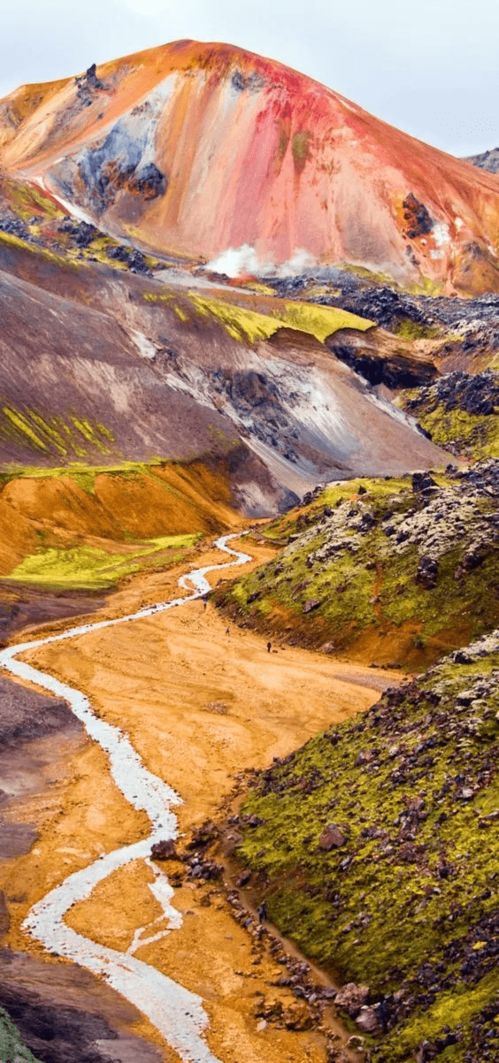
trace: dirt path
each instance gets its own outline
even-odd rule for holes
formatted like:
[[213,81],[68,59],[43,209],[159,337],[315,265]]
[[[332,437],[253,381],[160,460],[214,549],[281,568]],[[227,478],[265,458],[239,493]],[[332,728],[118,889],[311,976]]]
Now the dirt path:
[[[185,802],[177,811],[181,830],[188,830],[214,812],[230,789],[236,772],[269,763],[273,756],[282,756],[324,727],[372,704],[379,695],[379,685],[390,680],[386,673],[341,663],[308,651],[288,648],[269,654],[264,641],[255,634],[232,628],[210,607],[196,601],[175,610],[41,647],[25,656],[32,664],[87,694],[99,718],[125,731],[148,769],[175,789]],[[168,934],[163,910],[153,889],[155,879],[151,867],[141,859],[120,868],[96,885],[88,899],[72,908],[65,921],[75,931],[105,948],[132,954],[201,998],[210,1023],[206,1036],[211,1052],[225,1063],[273,1063],[324,1060],[322,1041],[314,1032],[292,1033],[257,1023],[254,1014],[256,993],[267,991],[282,970],[265,957],[256,963],[247,934],[235,923],[221,898],[200,904],[194,887],[185,884],[174,893],[173,905],[183,916],[182,926]],[[19,949],[38,951],[20,928],[27,911],[53,886],[107,852],[148,836],[146,816],[130,807],[110,777],[104,753],[93,746],[74,758],[66,785],[59,794],[59,813],[39,811],[27,802],[23,813],[36,822],[40,833],[35,852],[11,862],[6,885],[22,881],[25,892],[13,915],[9,944]],[[120,612],[132,611],[132,602],[147,604],[158,590],[158,576],[135,581],[120,594]],[[179,1059],[144,1019],[139,1032],[162,1047],[166,1061]],[[201,563],[219,563],[221,555],[208,551]]]

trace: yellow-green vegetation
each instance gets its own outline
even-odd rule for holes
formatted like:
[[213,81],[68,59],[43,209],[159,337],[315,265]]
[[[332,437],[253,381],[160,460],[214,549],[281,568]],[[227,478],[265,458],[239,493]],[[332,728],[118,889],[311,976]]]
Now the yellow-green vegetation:
[[269,339],[280,328],[291,328],[311,335],[321,342],[341,328],[354,328],[364,331],[372,326],[372,322],[343,310],[319,305],[290,301],[273,306],[268,304],[269,314],[257,312],[235,304],[191,293],[190,298],[197,311],[204,316],[212,316],[221,321],[229,335],[234,339],[252,343],[260,339]]
[[453,410],[447,411],[443,408],[437,408],[428,413],[417,418],[419,422],[431,436],[434,442],[440,445],[448,447],[451,443],[454,448],[462,453],[478,458],[483,457],[499,457],[499,425],[497,417],[486,417],[470,414],[463,410]]
[[[211,318],[221,323],[228,335],[236,341],[253,344],[261,340],[268,340],[281,328],[294,329],[313,336],[320,342],[324,342],[327,337],[342,328],[352,328],[364,331],[373,326],[372,322],[349,312],[340,309],[301,302],[279,302],[274,308],[271,303],[266,304],[267,313],[260,312],[226,301],[190,292],[188,298],[196,314],[205,318]],[[175,299],[175,294],[171,292],[147,292],[144,296],[145,301],[172,304]],[[175,303],[172,307],[183,321],[187,316],[184,308]]]
[[0,410],[0,438],[10,442],[17,442],[47,456],[52,455],[75,457],[84,457],[96,450],[103,455],[111,452],[114,439],[113,433],[103,423],[91,421],[87,418],[70,414],[66,419],[59,415],[45,417],[31,407],[17,408],[12,405],[4,405]]
[[472,456],[477,459],[483,457],[499,457],[499,425],[498,418],[493,416],[486,417],[472,414],[460,409],[446,410],[443,404],[439,404],[429,412],[417,412],[417,421],[431,437],[436,444],[452,449],[456,453]]
[[36,553],[26,557],[10,574],[9,579],[17,582],[57,589],[71,588],[92,590],[109,588],[119,580],[145,568],[165,567],[180,561],[199,538],[197,534],[158,537],[141,544],[123,546],[122,552],[118,552],[90,546],[73,546],[65,549],[61,548],[41,549]]
[[98,465],[92,465],[81,462],[71,462],[64,466],[33,466],[14,463],[5,464],[0,467],[0,483],[4,484],[15,479],[48,479],[71,478],[91,494],[94,490],[95,478],[100,474],[118,474],[122,476],[134,476],[145,475],[156,467],[172,464],[159,457],[152,457],[146,462],[124,460]]
[[[374,663],[392,664],[415,670],[433,661],[444,652],[490,629],[499,617],[494,593],[495,561],[490,525],[494,504],[487,485],[477,490],[466,480],[453,480],[443,475],[434,477],[434,486],[427,497],[412,489],[411,479],[355,480],[330,486],[306,506],[270,523],[262,534],[282,548],[274,560],[218,592],[217,601],[239,622],[255,626],[266,633],[279,633],[295,641],[353,655]],[[422,558],[428,555],[436,558],[436,579],[428,581],[421,573]],[[479,555],[472,554],[477,540],[482,543]]]
[[64,212],[52,198],[43,192],[41,188],[33,184],[21,181],[4,179],[0,184],[0,193],[6,196],[10,206],[22,220],[27,221],[38,215],[50,219],[60,219],[64,216]]
[[25,1045],[19,1032],[4,1009],[0,1007],[0,1059],[9,1063],[41,1063],[30,1051]]
[[57,265],[70,265],[75,267],[88,264],[82,260],[59,254],[52,250],[10,233],[0,230],[0,243],[9,246],[38,255],[50,262]]
[[442,331],[436,326],[432,326],[419,323],[407,318],[400,321],[394,331],[400,337],[407,340],[412,340],[434,338],[438,336]]
[[[495,905],[492,884],[497,864],[491,838],[494,814],[494,746],[499,730],[499,646],[497,638],[488,636],[455,654],[412,683],[388,692],[368,713],[326,732],[258,776],[240,807],[240,827],[243,839],[237,855],[252,872],[252,887],[260,900],[265,899],[270,919],[309,956],[346,981],[367,984],[378,1035],[369,1039],[372,1063],[403,1063],[415,1059],[423,1041],[429,1042],[425,1059],[463,1061],[496,1059],[498,1031],[493,1022],[495,993],[493,927]],[[327,828],[336,827],[335,844],[327,842]]]
[[398,404],[416,418],[419,424],[435,443],[443,446],[457,454],[462,454],[476,459],[499,456],[499,426],[497,412],[499,397],[499,374],[490,367],[474,376],[459,371],[443,377],[434,384],[424,387],[405,391],[398,397]]

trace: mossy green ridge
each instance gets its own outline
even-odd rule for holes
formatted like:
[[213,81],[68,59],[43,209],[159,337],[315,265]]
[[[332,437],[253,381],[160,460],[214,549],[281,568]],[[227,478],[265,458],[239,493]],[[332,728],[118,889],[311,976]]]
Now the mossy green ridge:
[[[190,304],[197,315],[206,318],[211,318],[221,324],[229,336],[236,341],[253,344],[260,340],[268,340],[281,328],[290,328],[311,335],[321,343],[339,329],[350,328],[364,331],[372,327],[372,322],[355,314],[336,308],[295,301],[280,302],[274,307],[271,301],[266,305],[267,312],[258,311],[227,301],[190,292],[188,297]],[[173,292],[146,292],[143,297],[147,302],[172,304],[172,308],[178,314],[178,306]],[[183,307],[180,319],[188,317]]]
[[92,493],[96,476],[100,474],[116,474],[133,476],[147,473],[155,468],[174,464],[166,459],[159,457],[152,457],[145,462],[128,460],[111,461],[104,464],[89,464],[82,462],[71,462],[63,466],[51,466],[21,465],[17,463],[5,463],[0,466],[0,483],[4,484],[14,479],[55,479],[69,477],[80,483],[82,487]]
[[0,1060],[4,1063],[40,1063],[37,1057],[33,1055],[24,1043],[19,1032],[10,1019],[6,1011],[0,1007]]
[[201,537],[197,534],[161,536],[141,544],[124,546],[121,553],[90,546],[74,546],[67,548],[46,548],[26,557],[10,574],[9,579],[19,583],[31,584],[56,589],[84,589],[93,590],[110,588],[120,580],[144,568],[162,567],[179,562]]
[[70,414],[65,418],[59,415],[45,416],[30,407],[18,408],[11,404],[3,404],[0,409],[0,438],[8,442],[19,442],[40,454],[78,458],[87,456],[93,451],[103,455],[111,453],[115,435],[103,423],[91,421],[86,417]]
[[[348,653],[370,662],[397,665],[413,671],[426,666],[447,651],[491,629],[499,618],[499,611],[493,589],[497,574],[491,522],[495,511],[494,492],[497,488],[494,463],[483,463],[473,471],[429,478],[427,492],[415,488],[411,479],[355,480],[330,486],[302,507],[272,522],[263,533],[282,548],[275,559],[217,592],[217,601],[240,623],[253,625],[268,633],[281,633],[292,641]],[[424,565],[429,559],[437,566],[434,580],[425,578]]]
[[477,459],[487,457],[499,457],[499,419],[497,415],[499,402],[499,372],[490,368],[474,376],[459,371],[443,377],[433,385],[402,392],[398,399],[398,404],[416,418],[419,424],[435,443],[453,452]]
[[[415,1059],[476,1063],[496,1059],[499,1032],[492,1019],[495,992],[493,931],[494,913],[493,879],[497,871],[497,850],[492,843],[494,819],[494,746],[499,728],[499,639],[496,632],[449,656],[417,680],[387,692],[369,712],[329,730],[257,776],[240,808],[239,827],[243,837],[237,855],[253,873],[252,883],[260,899],[265,899],[270,919],[306,953],[346,982],[368,984],[376,1036],[371,1038],[371,1063],[403,1063]],[[319,846],[326,827],[334,825],[341,831],[338,847]],[[427,1054],[419,1055],[423,1042],[428,1042]]]

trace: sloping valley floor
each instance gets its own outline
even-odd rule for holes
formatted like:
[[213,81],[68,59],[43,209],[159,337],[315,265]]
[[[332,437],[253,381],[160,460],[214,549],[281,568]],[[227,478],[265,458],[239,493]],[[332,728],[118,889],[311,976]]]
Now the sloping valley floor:
[[[183,798],[177,813],[181,832],[190,832],[215,813],[240,772],[269,764],[273,756],[281,757],[324,728],[370,706],[394,676],[358,665],[351,666],[302,649],[275,646],[271,654],[261,636],[234,627],[210,605],[196,600],[182,608],[40,648],[24,656],[37,667],[86,692],[98,716],[124,729],[146,766],[172,786]],[[24,731],[20,722],[11,727],[11,795],[2,812],[17,842],[0,865],[0,883],[4,904],[2,1000],[37,1059],[63,1061],[77,1032],[81,1060],[178,1060],[148,1021],[108,988],[97,989],[90,975],[46,953],[21,927],[33,904],[74,871],[106,852],[147,835],[147,818],[130,807],[110,777],[106,757],[60,703],[52,711],[51,733]],[[236,921],[217,882],[199,885],[183,878],[172,902],[183,918],[182,927],[162,937],[161,909],[151,889],[152,870],[141,860],[113,873],[67,915],[68,924],[83,935],[124,953],[134,944],[137,930],[150,942],[136,948],[138,957],[201,996],[210,1022],[205,1037],[214,1056],[230,1063],[324,1060],[324,1032],[309,1026],[289,989],[277,986],[283,969]],[[127,613],[174,596],[180,568],[134,576],[91,620]],[[288,1029],[259,1017],[277,998],[289,1012]],[[208,546],[198,547],[196,564],[219,564],[220,552]],[[272,556],[273,547],[251,545],[251,552],[260,563]],[[350,1034],[331,1017],[326,1023],[343,1044]],[[29,705],[49,719],[47,698]],[[21,785],[12,793],[13,767]]]

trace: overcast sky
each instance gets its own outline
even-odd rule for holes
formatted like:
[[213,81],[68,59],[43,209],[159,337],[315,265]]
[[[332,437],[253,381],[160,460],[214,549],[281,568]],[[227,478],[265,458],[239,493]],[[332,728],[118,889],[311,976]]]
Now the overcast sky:
[[499,145],[499,0],[271,0],[19,0],[0,0],[0,97],[24,82],[47,80],[76,73],[94,61],[98,63],[134,51],[181,38],[227,41],[282,61],[314,77],[352,99],[376,115],[426,141],[460,156]]

